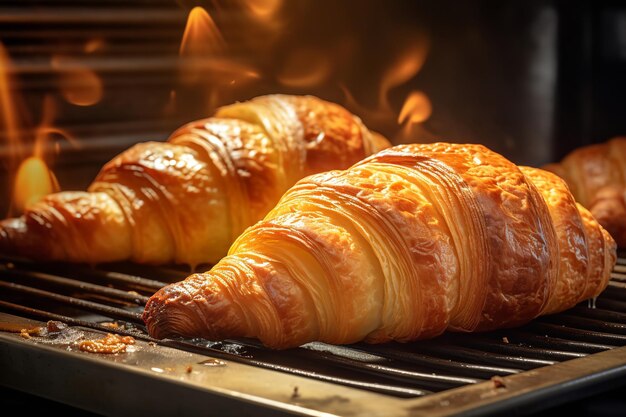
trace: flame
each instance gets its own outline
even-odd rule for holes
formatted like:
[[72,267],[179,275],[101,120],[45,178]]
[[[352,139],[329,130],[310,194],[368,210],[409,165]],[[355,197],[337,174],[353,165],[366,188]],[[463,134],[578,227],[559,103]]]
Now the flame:
[[54,173],[48,167],[45,158],[49,140],[55,139],[54,148],[58,154],[60,148],[58,139],[64,139],[77,148],[79,142],[62,129],[54,127],[52,123],[55,117],[55,104],[50,94],[44,98],[42,116],[39,126],[35,129],[33,155],[20,162],[14,181],[11,214],[21,213],[46,195],[60,190],[59,185]]
[[13,202],[15,209],[21,212],[27,209],[40,200],[46,195],[59,190],[59,186],[55,176],[48,168],[44,160],[36,156],[32,156],[22,161],[18,169],[14,189]]
[[246,0],[245,3],[251,15],[256,18],[262,20],[268,20],[273,17],[283,4],[283,0]]
[[[260,78],[260,74],[254,69],[245,64],[240,63],[226,57],[222,58],[216,58],[190,61],[188,65],[184,66],[179,74],[181,82],[188,87],[192,87],[196,89],[200,88],[204,89],[207,99],[207,111],[212,112],[220,105],[224,104],[226,97],[226,93],[237,87],[242,87],[246,85],[250,82]],[[178,100],[176,94],[171,94],[169,102],[165,105],[164,112],[167,114],[175,113]]]
[[206,10],[199,6],[195,6],[189,13],[179,52],[181,56],[187,56],[220,55],[226,50],[226,44],[217,26],[212,18]]
[[80,63],[66,57],[58,56],[54,56],[51,61],[52,67],[60,72],[59,86],[62,96],[71,104],[82,106],[90,106],[96,104],[102,99],[103,93],[103,83],[101,79],[93,70],[86,67]]
[[85,53],[90,54],[100,51],[106,46],[106,42],[101,38],[93,38],[85,43],[85,45],[83,49]]
[[186,75],[193,79],[193,75],[199,73],[205,76],[211,75],[219,79],[226,79],[227,83],[231,83],[233,79],[257,79],[261,77],[260,73],[250,66],[228,58],[222,58],[218,57],[216,58],[191,61],[188,69],[192,69],[193,71]]
[[56,107],[52,95],[46,95],[44,98],[42,114],[42,119],[39,125],[35,130],[35,141],[33,155],[39,158],[44,158],[47,147],[47,143],[52,139],[56,139],[54,144],[54,148],[57,153],[60,151],[60,143],[59,138],[66,141],[75,148],[80,148],[80,143],[74,137],[64,130],[54,126],[53,123],[56,116]]
[[[189,87],[197,88],[202,87],[210,80],[206,92],[209,111],[213,111],[218,105],[223,104],[224,93],[251,80],[259,79],[260,75],[256,70],[247,64],[239,62],[229,56],[227,45],[217,25],[207,11],[201,7],[194,7],[189,13],[186,26],[183,35],[179,51],[180,56],[184,58],[179,75],[182,83]],[[176,105],[176,95],[173,94],[164,109],[165,113],[173,113]]]
[[20,123],[16,109],[17,100],[12,93],[11,86],[15,85],[10,74],[11,67],[9,57],[4,45],[0,42],[0,127],[7,139],[11,161],[16,161],[20,159],[19,135]]
[[283,71],[277,76],[277,80],[282,84],[289,87],[312,87],[317,86],[325,82],[328,78],[332,69],[332,65],[328,55],[319,50],[302,50],[300,49],[293,52],[286,61]]
[[407,124],[413,124],[422,123],[428,119],[432,113],[432,105],[427,95],[420,91],[412,91],[406,98],[398,118],[398,123],[401,124],[407,121]]
[[397,120],[398,124],[405,124],[396,136],[395,143],[401,143],[421,141],[434,139],[435,137],[432,133],[425,129],[422,123],[429,119],[432,113],[432,103],[426,94],[420,91],[412,91],[405,100]]
[[55,115],[52,96],[46,96],[43,105],[42,119],[33,136],[25,139],[34,139],[34,148],[33,155],[23,160],[22,154],[24,146],[21,142],[22,136],[21,130],[25,127],[23,121],[28,113],[18,111],[18,106],[21,101],[19,94],[12,94],[11,87],[16,86],[10,76],[10,64],[8,54],[0,42],[0,127],[9,141],[10,160],[11,168],[16,167],[15,176],[12,180],[13,186],[10,214],[21,212],[48,194],[59,190],[59,186],[55,176],[48,167],[44,159],[47,141],[54,136],[59,136],[74,144],[75,140],[65,132],[52,126]]
[[60,81],[60,86],[63,97],[69,102],[75,105],[84,106],[90,106],[96,104],[101,100],[103,93],[102,81],[94,71],[86,69],[79,69],[69,72],[64,73]]
[[390,90],[405,83],[414,77],[421,69],[427,57],[429,44],[423,37],[415,37],[411,42],[406,50],[402,53],[394,64],[390,66],[388,70],[383,75],[379,90],[379,108],[383,110],[390,110],[391,106],[388,99],[388,95]]
[[347,87],[343,84],[339,84],[339,87],[342,91],[344,95],[344,106],[352,112],[362,118],[368,124],[386,123],[390,118],[393,118],[393,113],[390,109],[384,110],[377,108],[372,109],[361,105]]
[[[378,102],[375,108],[369,108],[359,103],[345,85],[341,84],[339,86],[343,92],[345,97],[344,103],[347,108],[364,119],[366,124],[390,127],[398,118],[397,114],[389,100],[389,94],[391,90],[411,80],[420,71],[427,57],[429,46],[428,40],[425,36],[417,35],[403,37],[408,45],[382,74],[381,81],[378,87]],[[418,119],[417,113],[423,111],[430,115],[430,100],[421,92],[422,96],[412,99],[410,104],[405,103],[405,106],[415,106],[415,116],[411,116],[413,121]],[[403,122],[408,111],[412,115],[413,107],[400,112]],[[409,122],[406,129],[410,129],[414,122]],[[418,106],[417,103],[423,103]]]

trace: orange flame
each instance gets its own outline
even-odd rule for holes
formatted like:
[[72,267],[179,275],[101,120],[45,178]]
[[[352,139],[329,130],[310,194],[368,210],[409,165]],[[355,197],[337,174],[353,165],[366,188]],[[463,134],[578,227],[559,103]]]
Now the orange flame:
[[253,16],[261,20],[268,20],[273,17],[282,5],[283,1],[281,0],[246,0],[245,3],[252,16]]
[[[228,90],[252,80],[260,78],[259,73],[248,65],[237,61],[228,56],[228,50],[227,45],[217,25],[207,11],[201,7],[194,7],[189,14],[179,50],[180,56],[184,58],[180,73],[181,82],[196,89],[203,82],[210,81],[207,92],[208,107],[210,111],[214,110],[218,105],[222,104],[223,94]],[[174,94],[164,110],[167,113],[173,113],[176,103]]]
[[21,142],[22,136],[21,131],[24,127],[23,121],[25,112],[20,112],[18,108],[21,102],[19,94],[11,94],[11,87],[16,86],[10,76],[10,62],[4,46],[0,43],[0,128],[9,140],[10,163],[18,167],[13,182],[13,189],[10,213],[15,215],[15,211],[21,212],[48,194],[59,190],[59,186],[55,176],[49,169],[44,159],[45,149],[48,139],[54,136],[59,136],[75,144],[74,139],[63,131],[51,125],[54,118],[54,104],[51,96],[46,96],[43,105],[43,114],[42,121],[36,129],[34,136],[27,139],[34,139],[34,148],[33,155],[25,159],[17,166],[17,162],[22,159],[23,146]]
[[103,83],[100,77],[92,70],[75,61],[65,57],[56,56],[51,59],[52,67],[60,72],[59,86],[63,97],[71,104],[82,106],[90,106],[96,104],[102,99],[103,93]]
[[421,124],[429,119],[432,113],[432,105],[430,100],[426,94],[420,91],[412,91],[407,97],[402,108],[397,120],[399,124],[405,124],[395,139],[395,143],[417,142],[434,139],[436,137]]
[[[378,105],[374,108],[369,108],[360,104],[350,92],[345,85],[340,85],[345,97],[345,106],[356,114],[363,118],[366,124],[370,124],[391,125],[397,118],[396,113],[393,107],[389,101],[389,94],[391,90],[409,81],[420,71],[427,57],[429,46],[428,39],[423,36],[412,35],[414,36],[402,38],[409,42],[408,46],[390,66],[386,69],[382,75],[380,84],[378,88]],[[404,110],[405,113],[410,110]]]
[[14,207],[21,213],[40,200],[46,195],[59,190],[59,186],[55,176],[48,168],[45,162],[40,158],[36,156],[31,156],[20,163],[15,182],[13,200]]
[[288,58],[281,73],[277,76],[277,80],[285,86],[298,88],[318,86],[327,80],[332,70],[332,65],[328,55],[319,50],[306,50],[299,49],[292,53]]
[[363,118],[366,124],[373,123],[383,123],[387,121],[391,118],[393,118],[393,112],[389,109],[384,110],[379,108],[367,108],[359,103],[351,92],[344,84],[340,84],[339,86],[344,95],[344,106],[351,111],[360,117]]
[[59,139],[62,139],[66,141],[75,148],[80,147],[80,144],[74,137],[64,130],[53,126],[53,122],[56,116],[56,108],[52,96],[48,95],[44,97],[42,116],[42,119],[35,131],[35,141],[33,155],[43,159],[45,155],[48,141],[52,139],[56,139],[54,146],[55,151],[58,153],[60,149]]
[[90,106],[98,103],[101,99],[103,94],[102,81],[93,70],[86,69],[76,70],[70,73],[66,73],[64,77],[62,77],[60,86],[64,97],[70,103],[81,106]]
[[188,16],[179,52],[181,56],[221,55],[226,49],[226,44],[219,29],[210,15],[204,8],[197,6],[192,9]]
[[427,95],[420,91],[412,91],[408,96],[405,101],[398,118],[398,123],[401,124],[407,121],[407,124],[413,124],[422,123],[428,119],[432,113],[432,105]]
[[[69,142],[74,146],[78,146],[77,140],[61,129],[54,127],[52,123],[55,117],[55,108],[52,96],[47,95],[44,100],[42,116],[42,120],[35,130],[35,139],[33,155],[21,162],[14,181],[13,204],[13,210],[19,213],[24,211],[47,195],[60,190],[58,182],[54,174],[48,167],[45,161],[45,157],[48,141],[57,136]],[[56,140],[54,149],[58,152],[60,143]]]
[[390,110],[391,106],[388,100],[389,91],[405,83],[414,77],[421,69],[426,59],[428,52],[428,44],[425,39],[420,37],[413,40],[409,46],[391,67],[384,73],[379,90],[379,105],[382,110]]
[[191,74],[183,74],[193,79],[193,74],[200,73],[205,76],[211,75],[222,80],[226,79],[226,83],[232,83],[232,79],[256,79],[260,78],[260,74],[254,69],[248,65],[240,63],[231,59],[218,57],[210,59],[193,61],[188,69],[193,70]]
[[90,54],[101,51],[106,46],[106,42],[101,38],[94,38],[86,42],[83,49],[85,53]]

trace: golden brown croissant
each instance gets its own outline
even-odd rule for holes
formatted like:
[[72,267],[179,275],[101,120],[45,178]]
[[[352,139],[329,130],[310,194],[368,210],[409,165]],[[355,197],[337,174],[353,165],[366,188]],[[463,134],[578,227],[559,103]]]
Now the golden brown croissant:
[[94,263],[129,259],[141,263],[185,263],[193,265],[204,262],[215,262],[225,255],[229,246],[244,229],[262,218],[273,207],[285,190],[306,175],[331,169],[345,168],[390,144],[385,139],[368,131],[358,118],[340,106],[309,96],[270,95],[220,108],[215,117],[191,123],[176,131],[166,143],[149,142],[136,145],[106,164],[87,192],[62,192],[48,196],[19,218],[0,222],[0,253],[10,253],[41,259],[81,261]]
[[344,171],[333,171],[306,177],[290,189],[265,219],[245,231],[234,243],[227,256],[207,273],[192,275],[184,281],[167,286],[150,298],[143,315],[149,331],[155,337],[181,336],[214,339],[254,336],[270,347],[285,348],[316,340],[333,343],[405,341],[436,336],[447,329],[462,331],[486,330],[519,325],[540,315],[561,311],[600,293],[606,286],[616,255],[614,241],[582,206],[577,206],[563,181],[553,174],[538,169],[518,167],[501,156],[479,145],[438,144],[426,145],[402,145],[382,151]]
[[577,149],[570,153],[558,164],[549,164],[544,168],[555,173],[565,179],[576,199],[591,211],[594,216],[613,237],[621,248],[626,246],[626,137],[617,137],[605,143],[592,145]]

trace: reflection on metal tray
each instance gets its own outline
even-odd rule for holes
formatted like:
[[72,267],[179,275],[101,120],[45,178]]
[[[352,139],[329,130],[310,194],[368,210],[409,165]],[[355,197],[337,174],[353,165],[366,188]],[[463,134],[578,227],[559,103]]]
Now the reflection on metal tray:
[[[0,384],[103,414],[153,413],[161,415],[211,411],[223,415],[239,415],[243,413],[320,415],[327,413],[342,415],[417,415],[427,412],[432,415],[487,414],[528,406],[530,411],[544,408],[610,388],[610,384],[626,374],[626,331],[626,259],[619,258],[609,287],[593,306],[580,305],[564,313],[538,319],[524,327],[483,334],[448,334],[434,340],[402,344],[333,346],[314,342],[298,348],[276,353],[251,340],[212,342],[201,340],[152,340],[146,333],[139,316],[148,296],[166,283],[183,278],[188,272],[173,268],[156,268],[125,264],[104,265],[97,268],[65,264],[47,264],[16,260],[0,262],[0,311],[0,328],[11,331],[0,332]],[[112,355],[86,353],[77,349],[76,340],[102,338],[104,331],[134,336],[138,341],[129,352]],[[46,325],[40,320],[58,320],[71,325],[71,334],[56,338],[19,335],[19,330]]]

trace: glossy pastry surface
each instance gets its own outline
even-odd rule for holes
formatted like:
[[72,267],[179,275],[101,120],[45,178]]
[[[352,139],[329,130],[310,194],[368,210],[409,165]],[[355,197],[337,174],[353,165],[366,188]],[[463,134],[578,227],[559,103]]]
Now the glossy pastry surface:
[[47,196],[21,217],[0,222],[0,253],[43,259],[63,260],[93,263],[126,260],[149,264],[178,263],[196,264],[217,261],[226,254],[229,246],[244,229],[262,218],[276,203],[284,191],[305,175],[331,169],[342,169],[389,145],[385,139],[368,131],[358,118],[340,106],[309,96],[270,95],[220,108],[214,117],[190,123],[177,130],[166,143],[148,142],[136,145],[106,164],[87,192],[63,192]]
[[544,168],[557,174],[566,181],[577,201],[584,205],[612,236],[620,247],[626,247],[626,137],[616,137],[605,143],[591,145],[577,149],[569,154],[558,164],[549,164]]
[[600,293],[606,285],[615,257],[615,242],[582,206],[577,205],[563,181],[554,175],[537,169],[521,168],[483,146],[439,143],[427,145],[404,145],[384,150],[343,171],[331,171],[304,178],[286,192],[276,207],[261,221],[244,232],[231,247],[228,255],[209,271],[163,288],[151,298],[143,315],[151,334],[156,337],[179,336],[219,339],[251,336],[274,348],[292,347],[314,340],[335,343],[405,341],[436,336],[446,330],[475,331],[517,326],[541,315],[563,310]]

